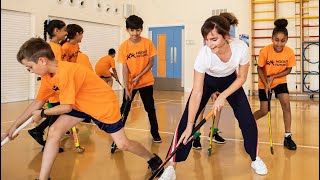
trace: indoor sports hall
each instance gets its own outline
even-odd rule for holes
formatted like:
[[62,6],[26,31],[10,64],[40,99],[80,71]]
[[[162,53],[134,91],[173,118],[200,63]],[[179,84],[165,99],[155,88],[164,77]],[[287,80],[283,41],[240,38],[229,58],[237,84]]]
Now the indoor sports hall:
[[[194,1],[170,0],[2,0],[1,8],[1,179],[8,180],[44,179],[59,180],[148,180],[157,175],[154,179],[165,180],[301,180],[319,180],[319,0],[256,0],[226,1],[210,0]],[[111,65],[104,69],[108,74],[99,74],[97,66],[104,56],[110,58]],[[45,44],[29,52],[25,43],[35,38]],[[76,53],[68,54],[71,50],[61,41],[66,41],[70,47],[76,47]],[[110,133],[111,127],[120,122],[121,127]],[[154,153],[161,158],[153,168]],[[40,55],[45,47],[50,47],[48,53]],[[57,55],[52,43],[54,43],[61,53]],[[59,137],[58,144],[53,145],[55,137]],[[87,117],[71,114],[76,111]],[[128,148],[129,140],[136,142]],[[114,141],[120,142],[119,147],[114,146]],[[59,101],[51,102],[54,95]],[[117,117],[111,124],[110,117]],[[47,125],[40,129],[48,118]],[[199,115],[201,107],[205,112]]]

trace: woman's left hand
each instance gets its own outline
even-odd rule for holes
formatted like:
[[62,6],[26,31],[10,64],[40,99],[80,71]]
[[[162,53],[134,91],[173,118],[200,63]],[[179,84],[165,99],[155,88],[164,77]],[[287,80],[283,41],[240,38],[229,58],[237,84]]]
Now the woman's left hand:
[[216,99],[213,105],[212,109],[214,109],[214,114],[215,114],[223,108],[225,103],[226,97],[225,98],[223,94],[220,94]]

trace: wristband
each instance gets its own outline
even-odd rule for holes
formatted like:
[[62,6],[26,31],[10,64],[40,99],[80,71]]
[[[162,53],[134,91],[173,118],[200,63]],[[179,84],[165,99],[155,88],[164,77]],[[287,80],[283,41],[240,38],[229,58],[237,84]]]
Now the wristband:
[[44,112],[45,109],[42,108],[40,115],[42,118],[47,118],[47,116]]

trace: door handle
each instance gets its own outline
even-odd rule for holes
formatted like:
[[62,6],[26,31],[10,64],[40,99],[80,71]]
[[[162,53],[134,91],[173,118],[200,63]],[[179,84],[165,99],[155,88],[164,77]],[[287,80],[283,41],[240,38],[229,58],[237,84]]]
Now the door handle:
[[170,50],[170,63],[173,64],[173,55],[174,51],[173,53],[173,47],[171,47]]
[[174,64],[176,64],[176,63],[177,59],[176,61],[177,57],[177,49],[178,48],[174,47]]

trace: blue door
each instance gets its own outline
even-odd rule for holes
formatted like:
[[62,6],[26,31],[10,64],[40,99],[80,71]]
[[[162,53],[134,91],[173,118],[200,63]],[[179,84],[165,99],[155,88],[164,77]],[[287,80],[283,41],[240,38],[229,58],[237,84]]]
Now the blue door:
[[181,80],[182,74],[182,37],[183,33],[182,32],[184,28],[183,26],[174,26],[172,27],[159,27],[149,28],[149,30],[152,34],[152,40],[155,45],[157,50],[157,54],[155,57],[155,62],[152,71],[155,78],[155,83],[154,87],[158,90],[174,90],[183,91]]

